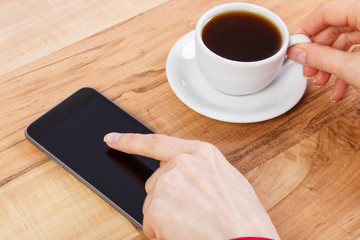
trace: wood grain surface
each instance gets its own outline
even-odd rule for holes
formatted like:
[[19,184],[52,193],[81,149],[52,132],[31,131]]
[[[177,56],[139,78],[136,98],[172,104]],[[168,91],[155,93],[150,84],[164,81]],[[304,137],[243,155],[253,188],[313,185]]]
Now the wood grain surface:
[[[360,94],[351,88],[344,99],[336,103],[330,102],[333,80],[326,87],[317,87],[309,80],[305,95],[293,109],[278,117],[264,122],[245,124],[226,123],[210,119],[191,110],[176,97],[167,82],[165,66],[167,55],[177,40],[193,29],[200,16],[211,7],[231,1],[184,0],[132,1],[33,1],[15,0],[11,1],[0,1],[0,149],[0,239],[146,239],[141,230],[134,227],[127,219],[80,182],[51,160],[24,138],[24,132],[27,125],[67,96],[83,86],[94,87],[156,132],[189,139],[197,139],[215,144],[235,167],[248,178],[271,217],[282,239],[297,240],[304,239],[360,239]],[[259,1],[248,1],[263,6],[277,13],[285,22],[290,30],[303,18],[321,4],[321,0],[288,1],[282,0]]]

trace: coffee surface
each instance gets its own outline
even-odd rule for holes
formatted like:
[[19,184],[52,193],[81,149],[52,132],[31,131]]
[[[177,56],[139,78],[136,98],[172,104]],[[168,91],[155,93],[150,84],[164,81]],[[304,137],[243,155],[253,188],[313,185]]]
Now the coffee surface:
[[282,44],[282,39],[280,31],[276,25],[270,20],[256,13],[245,11],[231,11],[217,15],[207,22],[202,31],[202,39],[206,46],[213,52],[222,57],[232,60],[246,62],[251,62],[265,59],[277,53]]

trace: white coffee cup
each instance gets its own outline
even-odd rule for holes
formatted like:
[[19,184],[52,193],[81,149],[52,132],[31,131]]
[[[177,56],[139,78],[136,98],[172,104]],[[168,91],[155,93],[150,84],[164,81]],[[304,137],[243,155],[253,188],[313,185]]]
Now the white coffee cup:
[[[312,42],[306,35],[300,34],[290,36],[287,28],[284,22],[276,14],[265,8],[253,4],[243,3],[229,3],[214,7],[203,14],[197,23],[195,33],[195,54],[198,65],[201,71],[205,77],[214,88],[224,93],[232,95],[244,95],[254,93],[266,87],[271,82],[282,67],[286,54],[287,48],[295,44],[308,42]],[[282,39],[282,44],[277,53],[265,59],[251,62],[245,62],[230,60],[220,56],[211,51],[204,43],[202,39],[202,31],[207,22],[217,15],[228,12],[237,11],[250,11],[263,16],[268,19],[277,26],[280,31]]]

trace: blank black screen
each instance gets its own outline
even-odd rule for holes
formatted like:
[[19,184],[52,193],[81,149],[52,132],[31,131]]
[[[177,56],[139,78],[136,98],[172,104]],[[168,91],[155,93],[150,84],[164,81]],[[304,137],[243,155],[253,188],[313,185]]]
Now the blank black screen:
[[146,194],[144,188],[145,183],[148,178],[159,166],[159,162],[155,160],[140,156],[127,154],[111,149],[104,143],[103,139],[104,135],[110,132],[115,132],[152,133],[151,131],[114,104],[100,95],[97,95],[66,116],[59,116],[68,114],[61,111],[56,112],[61,120],[41,134],[36,141],[44,148],[56,157],[65,165],[76,173],[93,187],[99,191],[139,223],[141,224],[143,219],[142,207]]

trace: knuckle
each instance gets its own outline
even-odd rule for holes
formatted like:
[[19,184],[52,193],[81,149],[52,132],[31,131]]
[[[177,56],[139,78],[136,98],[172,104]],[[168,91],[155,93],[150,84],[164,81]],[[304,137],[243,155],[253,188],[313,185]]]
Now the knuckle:
[[360,74],[360,60],[359,62],[360,57],[360,53],[352,53],[345,63],[347,67],[347,68],[342,70],[342,75],[345,76],[344,80],[345,80],[356,89],[360,90],[360,84],[359,77],[358,77]]
[[148,195],[153,187],[154,182],[156,181],[153,177],[152,175],[145,183],[145,191]]
[[[339,36],[338,40],[342,42],[343,43],[342,45],[347,48],[350,48],[353,44],[354,46],[354,42],[352,41],[351,34],[347,33],[343,33]],[[346,50],[348,49],[343,49]]]
[[315,59],[314,64],[317,68],[321,70],[325,70],[326,68],[324,62],[324,55],[322,51],[318,51],[315,56],[314,61]]
[[162,142],[161,137],[161,135],[154,134],[150,134],[149,136],[148,134],[148,140],[149,146],[155,146]]
[[152,199],[151,199],[147,208],[144,212],[144,214],[148,219],[152,219],[152,221],[159,219],[160,213],[163,212],[163,211],[165,204],[163,200],[159,198],[154,198]]
[[325,18],[326,14],[327,11],[328,13],[329,9],[332,9],[334,4],[331,2],[325,2],[327,1],[323,2],[319,5],[317,9],[320,10],[323,16],[321,16]]
[[127,146],[133,145],[131,144],[135,141],[136,135],[134,134],[128,134],[124,135],[120,135],[120,136],[117,141],[119,144],[119,141],[122,145]]
[[321,9],[328,8],[326,7],[330,4],[328,2],[324,2],[320,4],[319,7]]
[[308,50],[307,51],[307,59],[308,65],[315,68],[319,70],[326,71],[328,70],[327,57],[326,59],[325,53],[323,49],[317,46],[313,47],[309,46]]
[[333,39],[337,39],[339,36],[340,38],[343,33],[338,27],[329,27],[328,38],[329,40]]
[[355,15],[357,16],[353,18],[356,18],[353,20],[354,24],[354,28],[360,31],[360,16],[359,15]]
[[160,176],[158,177],[157,182],[158,185],[161,185],[162,190],[166,190],[170,187],[168,186],[171,185],[176,181],[176,177],[174,173],[174,171],[173,169],[164,173]]
[[151,200],[151,196],[148,194],[145,199],[144,202],[142,209],[143,214],[146,215],[147,211],[149,205]]
[[218,151],[216,147],[213,144],[205,142],[197,141],[196,146],[196,152],[202,155],[209,156],[209,154],[213,155],[215,151]]
[[321,21],[324,22],[325,22],[326,19],[325,19],[326,14],[324,14],[328,11],[327,8],[329,7],[329,3],[328,2],[325,2],[321,3],[315,11],[319,11],[319,16],[321,17]]
[[360,31],[360,15],[358,13],[360,9],[360,1],[353,1],[352,4],[353,4],[350,8],[354,10],[350,12],[353,13],[349,15],[348,20],[350,26],[359,31]]
[[177,193],[178,195],[178,190],[181,189],[184,184],[184,177],[186,178],[185,176],[189,175],[189,172],[183,171],[178,168],[179,167],[175,167],[170,170],[164,173],[160,176],[158,178],[156,184],[153,191],[155,196],[167,196],[167,198],[171,198],[176,197]]
[[148,142],[149,146],[154,147],[155,147],[160,144],[161,144],[168,139],[168,136],[161,134],[149,134],[147,135],[148,137]]
[[184,162],[192,161],[190,160],[192,159],[190,155],[191,154],[185,153],[181,153],[177,155],[170,161],[173,161],[175,166],[179,166],[180,165]]
[[174,167],[182,172],[187,173],[191,172],[193,168],[195,165],[194,161],[195,159],[190,155],[186,153],[183,153],[178,155],[173,159],[172,160],[173,163],[172,163]]
[[164,136],[165,135],[157,134],[150,134],[148,135],[147,136],[146,142],[146,146],[143,150],[145,155],[147,155],[152,152],[155,148],[163,142]]

